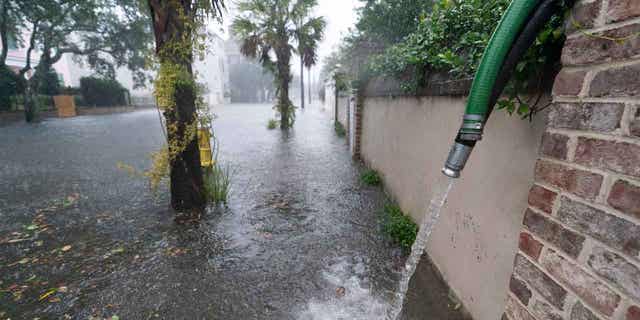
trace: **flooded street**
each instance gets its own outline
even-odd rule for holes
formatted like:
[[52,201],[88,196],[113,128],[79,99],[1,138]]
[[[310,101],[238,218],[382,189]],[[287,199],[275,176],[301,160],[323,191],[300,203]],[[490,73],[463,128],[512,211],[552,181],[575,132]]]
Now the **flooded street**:
[[[173,221],[174,215],[168,208],[168,191],[165,186],[155,195],[150,192],[146,180],[118,168],[120,162],[144,171],[150,166],[149,154],[159,148],[163,141],[157,112],[152,109],[123,114],[46,120],[35,124],[15,123],[0,127],[3,139],[0,148],[0,284],[0,319],[62,318],[79,319],[118,317],[125,319],[370,319],[382,317],[397,285],[403,260],[401,250],[380,232],[380,210],[387,199],[381,189],[360,183],[361,165],[351,160],[345,138],[336,137],[329,114],[314,108],[298,112],[294,128],[288,132],[266,129],[266,122],[274,116],[270,105],[229,105],[213,110],[218,116],[213,126],[221,145],[221,160],[233,167],[232,190],[228,208],[211,208],[198,226],[178,226]],[[434,284],[429,294],[416,287],[408,294],[410,319],[458,319],[448,307],[447,295],[429,267],[423,266],[417,277]],[[431,316],[419,311],[430,307]]]

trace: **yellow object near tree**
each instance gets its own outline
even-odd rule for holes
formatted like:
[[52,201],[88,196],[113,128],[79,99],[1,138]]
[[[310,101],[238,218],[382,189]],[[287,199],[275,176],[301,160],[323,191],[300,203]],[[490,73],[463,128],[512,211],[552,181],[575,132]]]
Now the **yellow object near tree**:
[[200,159],[202,167],[212,167],[214,163],[213,158],[210,141],[211,139],[211,134],[208,129],[200,128],[198,131],[198,138],[200,153]]

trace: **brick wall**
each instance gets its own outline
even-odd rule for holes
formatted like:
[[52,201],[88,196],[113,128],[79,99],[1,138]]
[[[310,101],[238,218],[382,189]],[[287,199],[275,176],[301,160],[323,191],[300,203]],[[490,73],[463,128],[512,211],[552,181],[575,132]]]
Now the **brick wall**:
[[[504,319],[516,320],[545,319],[595,320],[600,319],[625,320],[640,320],[640,0],[594,0],[578,2],[567,24],[569,35],[562,55],[563,69],[554,83],[554,104],[540,148],[540,158],[535,167],[535,180],[530,192],[512,278],[510,282]],[[620,38],[616,42],[606,38]]]

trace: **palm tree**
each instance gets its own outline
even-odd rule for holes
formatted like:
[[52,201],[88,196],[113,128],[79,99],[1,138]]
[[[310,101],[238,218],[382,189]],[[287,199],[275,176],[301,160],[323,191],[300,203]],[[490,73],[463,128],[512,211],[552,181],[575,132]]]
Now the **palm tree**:
[[281,129],[289,128],[293,122],[294,116],[294,107],[289,98],[289,84],[292,78],[291,73],[290,59],[295,49],[301,58],[301,65],[309,66],[315,64],[317,57],[317,46],[322,37],[326,23],[323,17],[311,17],[311,11],[317,4],[317,0],[242,0],[237,4],[242,15],[233,21],[232,30],[241,40],[241,53],[250,58],[258,58],[263,67],[274,74],[278,91],[278,98],[276,109],[280,114],[280,125]]
[[196,104],[197,92],[192,67],[194,52],[201,43],[198,32],[209,17],[221,17],[224,0],[147,0],[151,15],[156,45],[156,55],[160,64],[160,68],[156,83],[155,93],[159,106],[163,111],[166,122],[168,146],[168,159],[171,193],[171,205],[176,210],[185,213],[196,213],[203,209],[206,201],[203,176],[195,128],[197,124]]
[[304,82],[304,68],[307,67],[309,69],[317,63],[317,47],[323,36],[326,23],[322,17],[309,17],[309,11],[316,5],[316,1],[308,1],[311,6],[302,10],[307,10],[299,15],[299,20],[296,21],[296,29],[295,38],[298,44],[297,51],[300,58],[300,70],[301,92],[301,106],[304,110],[305,101]]

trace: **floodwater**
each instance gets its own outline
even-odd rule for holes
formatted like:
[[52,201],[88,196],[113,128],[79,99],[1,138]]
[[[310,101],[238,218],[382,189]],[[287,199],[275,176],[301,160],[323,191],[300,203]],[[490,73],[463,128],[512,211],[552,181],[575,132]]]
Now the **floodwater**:
[[[351,160],[345,138],[336,137],[329,114],[316,107],[298,112],[295,128],[287,132],[266,129],[267,120],[274,115],[269,105],[229,105],[213,110],[219,116],[213,125],[221,145],[221,160],[233,166],[233,188],[227,208],[210,208],[199,225],[177,226],[168,207],[167,187],[152,195],[145,180],[118,168],[118,162],[143,170],[150,166],[149,154],[159,148],[163,140],[156,110],[144,110],[131,113],[46,120],[36,124],[12,123],[0,127],[0,319],[101,319],[117,316],[121,319],[383,319],[394,296],[406,257],[380,230],[380,211],[387,198],[379,188],[363,186],[359,181],[361,165]],[[421,263],[409,290],[405,314],[406,319],[464,319],[429,263]]]

